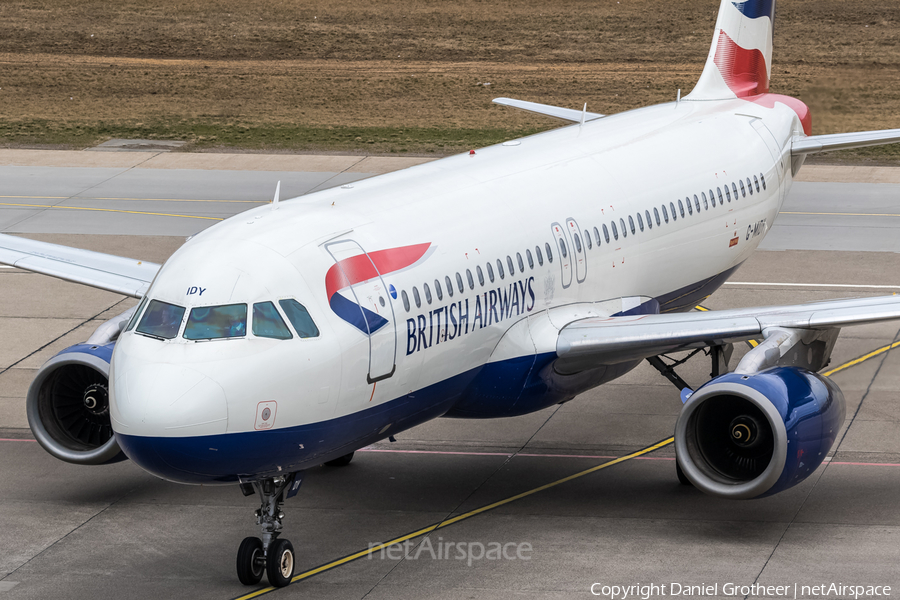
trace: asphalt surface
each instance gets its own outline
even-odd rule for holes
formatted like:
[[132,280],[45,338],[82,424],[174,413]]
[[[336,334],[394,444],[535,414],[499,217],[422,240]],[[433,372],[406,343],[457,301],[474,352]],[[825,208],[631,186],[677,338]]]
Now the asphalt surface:
[[[486,421],[436,420],[358,454],[349,467],[311,469],[298,496],[286,504],[285,534],[298,551],[296,575],[461,515],[463,519],[412,539],[405,558],[390,550],[337,565],[269,595],[273,598],[591,598],[591,585],[657,585],[718,586],[704,597],[734,597],[725,584],[787,586],[788,594],[762,593],[750,597],[793,597],[795,583],[799,597],[847,597],[853,594],[803,593],[802,585],[892,586],[891,597],[900,594],[900,349],[875,354],[832,375],[847,396],[847,420],[833,459],[799,486],[768,499],[735,502],[713,499],[676,482],[671,445],[507,502],[502,502],[669,438],[680,406],[677,390],[647,366],[563,405],[521,418]],[[237,598],[256,591],[238,583],[233,564],[240,539],[257,533],[254,497],[244,498],[236,488],[180,486],[155,479],[128,462],[100,467],[79,467],[55,461],[31,439],[24,413],[24,395],[39,366],[61,349],[86,339],[97,325],[134,303],[119,296],[12,269],[0,269],[0,494],[0,598]],[[359,160],[319,164],[307,171],[274,158],[266,170],[234,170],[239,160],[189,168],[134,166],[138,159],[105,152],[101,158],[25,157],[0,162],[0,230],[50,241],[161,262],[191,234],[227,216],[269,200],[279,179],[284,198],[389,170],[385,163],[366,172]],[[705,305],[712,309],[900,292],[900,184],[831,183],[824,181],[797,183],[784,209],[760,251]],[[846,328],[838,341],[830,369],[846,364],[899,341],[900,324]],[[708,364],[695,359],[681,373],[690,384],[704,382]],[[476,557],[496,543],[506,548],[506,557]]]

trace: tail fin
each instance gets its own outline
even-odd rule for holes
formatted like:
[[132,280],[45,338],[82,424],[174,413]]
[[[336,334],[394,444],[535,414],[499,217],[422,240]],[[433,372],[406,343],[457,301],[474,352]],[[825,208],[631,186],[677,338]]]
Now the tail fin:
[[703,72],[696,86],[686,99],[695,100],[713,100],[752,96],[768,92],[771,73],[775,0],[746,0],[742,2],[722,0],[719,11],[714,38]]

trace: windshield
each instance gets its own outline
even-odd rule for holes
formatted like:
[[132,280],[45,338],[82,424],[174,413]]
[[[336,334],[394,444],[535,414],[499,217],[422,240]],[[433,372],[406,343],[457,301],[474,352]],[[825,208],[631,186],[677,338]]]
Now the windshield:
[[199,340],[241,337],[246,336],[247,304],[228,305],[192,308],[184,333],[182,337],[192,340]]
[[297,332],[300,338],[304,338],[317,337],[320,333],[305,307],[294,299],[285,299],[278,302]]
[[172,339],[177,335],[186,308],[152,299],[135,332],[163,339]]
[[292,335],[272,302],[263,302],[253,304],[253,314],[252,331],[255,336],[279,339],[291,339]]

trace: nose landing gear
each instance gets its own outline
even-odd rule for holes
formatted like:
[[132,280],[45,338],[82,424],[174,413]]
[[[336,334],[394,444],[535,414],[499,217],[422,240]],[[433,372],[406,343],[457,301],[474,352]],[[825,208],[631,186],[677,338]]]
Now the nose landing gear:
[[262,539],[254,537],[246,537],[240,545],[237,556],[236,565],[239,580],[246,585],[255,585],[261,581],[264,571],[270,584],[275,587],[285,587],[290,583],[293,575],[295,560],[293,546],[287,539],[278,539],[283,527],[282,522],[284,515],[282,509],[285,498],[295,495],[302,481],[302,472],[240,484],[244,495],[255,493],[260,497],[261,503],[255,514],[262,531]]

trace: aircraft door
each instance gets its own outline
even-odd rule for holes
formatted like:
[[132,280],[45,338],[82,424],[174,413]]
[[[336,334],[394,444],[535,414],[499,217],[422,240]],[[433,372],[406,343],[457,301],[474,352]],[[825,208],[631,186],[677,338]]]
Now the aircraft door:
[[568,238],[564,229],[560,224],[554,222],[551,226],[552,231],[557,243],[557,254],[561,267],[561,282],[564,289],[570,287],[572,280],[572,245]]
[[584,282],[586,275],[586,242],[582,237],[577,224],[571,217],[566,222],[570,238],[575,246],[571,248],[572,260],[575,265],[575,275],[578,283]]
[[326,277],[326,285],[329,295],[329,303],[336,314],[366,335],[369,340],[369,364],[367,380],[370,384],[390,377],[395,373],[396,355],[396,325],[391,296],[376,266],[369,256],[357,242],[350,240],[344,240],[326,244],[326,249],[336,262],[336,269],[332,268]]

